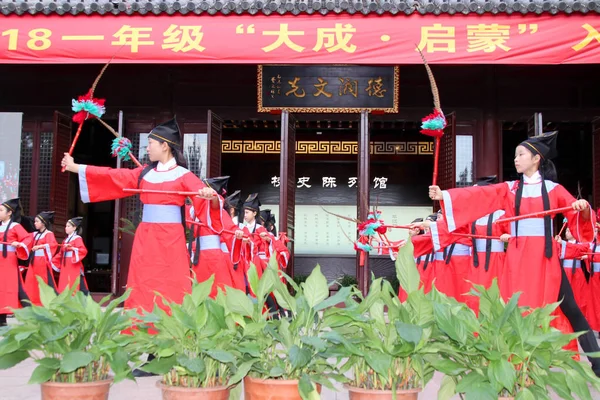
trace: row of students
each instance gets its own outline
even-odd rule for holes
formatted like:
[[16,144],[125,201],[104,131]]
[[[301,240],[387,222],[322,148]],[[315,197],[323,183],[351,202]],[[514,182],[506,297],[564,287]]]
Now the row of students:
[[[473,231],[473,223],[486,218],[493,220],[496,213],[504,212],[503,217],[511,217],[570,206],[573,210],[565,213],[567,224],[574,239],[582,243],[592,243],[595,235],[595,216],[586,200],[576,200],[564,187],[557,183],[556,171],[551,160],[557,155],[556,147],[557,131],[525,140],[515,149],[514,165],[521,178],[516,181],[454,189],[442,191],[438,186],[429,186],[430,199],[440,201],[442,214],[435,224],[430,225],[431,234],[434,250],[442,249],[444,244],[460,242],[453,233]],[[570,257],[566,253],[572,246],[562,246],[554,240],[552,232],[552,217],[548,215],[540,218],[529,218],[514,222],[507,226],[508,233],[503,234],[502,239],[508,244],[504,259],[496,274],[502,295],[507,301],[514,293],[521,292],[518,305],[536,308],[561,300],[554,324],[568,331],[585,332],[578,341],[585,352],[596,352],[600,349],[586,318],[577,304],[571,286],[559,259],[562,251],[565,259]],[[596,374],[600,376],[600,358],[588,357]],[[463,294],[464,288],[461,283],[454,289]],[[481,264],[480,252],[476,251],[478,258]],[[485,249],[492,247],[488,242]]]
[[[0,261],[0,268],[2,275],[0,282],[0,325],[6,325],[6,315],[12,313],[11,309],[20,308],[32,304],[41,306],[38,277],[42,278],[44,282],[60,292],[73,285],[80,276],[80,290],[88,293],[82,262],[88,252],[78,232],[81,228],[82,218],[78,217],[71,219],[66,223],[65,230],[67,237],[59,247],[52,229],[54,212],[43,212],[37,215],[34,220],[35,231],[30,233],[20,224],[22,209],[19,199],[12,199],[1,203],[0,208],[0,231],[2,238]],[[24,260],[27,270],[25,279],[22,278],[19,260]],[[56,285],[52,270],[60,273],[58,286]]]

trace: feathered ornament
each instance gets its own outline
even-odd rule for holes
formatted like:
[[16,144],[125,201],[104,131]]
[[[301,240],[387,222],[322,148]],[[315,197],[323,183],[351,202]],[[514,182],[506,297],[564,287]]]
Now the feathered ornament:
[[130,140],[124,137],[117,137],[112,141],[111,150],[111,155],[114,157],[119,157],[126,162],[131,160],[130,156],[132,147],[132,144]]
[[439,93],[433,74],[421,50],[417,47],[423,61],[430,82],[434,103],[434,109],[431,114],[422,119],[421,133],[435,138],[434,170],[433,173],[432,185],[436,185],[437,181],[440,140],[444,133],[444,129],[447,125],[447,121],[441,108]]
[[[78,100],[72,100],[72,109],[77,113],[72,117],[73,121],[79,124],[77,131],[69,150],[68,154],[72,156],[73,151],[82,130],[83,124],[91,115],[99,120],[105,111],[104,105],[105,99],[96,99],[93,97],[95,89],[100,79],[106,70],[112,59],[102,68],[102,70],[96,78],[92,86],[85,96],[79,96]],[[63,172],[67,169],[63,166],[62,171]]]
[[93,94],[91,90],[85,95],[79,96],[77,100],[73,99],[72,102],[72,109],[75,113],[72,118],[73,121],[79,124],[83,124],[86,119],[101,118],[105,113],[105,99],[93,98]]

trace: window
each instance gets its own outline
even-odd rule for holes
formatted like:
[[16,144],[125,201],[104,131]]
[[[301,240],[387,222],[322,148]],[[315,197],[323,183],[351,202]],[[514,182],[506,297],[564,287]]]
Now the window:
[[473,182],[473,136],[469,135],[456,135],[456,187],[462,187],[471,186]]

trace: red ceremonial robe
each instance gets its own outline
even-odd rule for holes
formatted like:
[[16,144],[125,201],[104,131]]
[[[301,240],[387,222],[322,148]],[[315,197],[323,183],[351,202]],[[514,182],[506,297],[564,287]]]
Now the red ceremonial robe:
[[[151,311],[155,303],[164,308],[163,301],[154,294],[159,293],[170,301],[180,303],[191,288],[189,256],[187,252],[181,209],[185,201],[185,196],[177,195],[142,193],[140,199],[144,206],[142,221],[136,230],[129,269],[127,287],[133,289],[125,304],[126,308]],[[114,169],[81,165],[79,171],[80,194],[83,202],[98,202],[127,197],[130,193],[124,193],[123,188],[138,188],[138,180],[143,168],[129,169]],[[175,164],[173,159],[164,166],[165,170],[152,169],[139,181],[139,188],[144,189],[172,191],[197,191],[205,186],[200,179],[188,170]],[[214,216],[219,216],[219,210],[211,208],[208,201],[196,197],[192,199],[196,215],[203,216],[204,222],[211,227]]]
[[[84,269],[82,261],[86,256],[88,252],[81,237],[74,233],[64,240],[60,248],[60,252],[52,259],[52,264],[60,269],[58,292],[63,292],[68,286],[72,287],[79,276],[80,284],[76,291],[80,289],[87,292],[88,288],[84,273]],[[66,243],[70,246],[65,246]]]
[[[585,315],[591,327],[594,331],[600,331],[600,256],[594,255],[587,257],[587,262],[589,269],[590,267],[591,275],[589,285],[589,299]],[[598,238],[591,243],[590,242],[588,251],[596,253],[600,253],[600,238]]]
[[[11,308],[17,309],[22,307],[19,298],[19,290],[24,290],[24,285],[18,264],[18,259],[25,260],[29,257],[28,245],[31,238],[30,234],[18,223],[14,223],[0,225],[0,240],[4,241],[4,235],[8,226],[7,243],[19,242],[17,248],[9,245],[0,244],[0,314],[12,314]],[[2,254],[5,247],[7,251],[6,258]]]
[[[223,229],[222,213],[215,213],[213,214],[212,226],[214,230],[204,225],[192,225],[191,229],[194,231],[194,252],[192,255],[192,270],[198,282],[204,282],[214,275],[214,280],[210,295],[213,299],[216,297],[219,288],[224,292],[226,286],[233,287],[233,282],[231,274],[232,268],[228,255],[223,252],[220,233]],[[193,209],[190,210],[191,217],[197,222],[206,223],[195,216]],[[196,257],[198,262],[195,265]]]
[[[44,282],[56,290],[57,286],[54,280],[52,269],[53,269],[52,259],[57,250],[58,246],[54,233],[46,229],[43,233],[38,231],[31,233],[31,239],[28,250],[33,253],[30,257],[30,264],[26,274],[25,283],[25,289],[32,304],[39,306],[41,305],[39,290],[39,283],[37,279],[38,276],[42,278]],[[43,248],[36,250],[31,249],[36,246],[43,246]],[[53,267],[58,271],[58,267]]]
[[[558,251],[554,249],[552,258],[548,259],[545,255],[544,218],[533,218],[519,221],[517,235],[515,222],[511,224],[511,234],[501,279],[501,293],[506,300],[515,292],[522,292],[519,302],[520,306],[540,307],[557,301],[561,278],[561,270]],[[504,210],[507,218],[515,215],[515,197],[519,182],[515,181],[480,187],[477,186],[443,191],[442,209],[446,217],[449,230],[452,231],[497,210]],[[520,210],[521,215],[544,211],[541,193],[541,176],[537,173],[531,178],[525,178]],[[593,238],[594,230],[592,218],[586,221],[577,212],[567,212],[568,227],[577,240],[590,242]],[[563,186],[550,181],[545,181],[551,209],[569,206],[576,200]]]
[[427,293],[431,290],[432,284],[435,277],[435,254],[432,250],[431,233],[416,235],[411,237],[411,241],[414,247],[413,254],[415,258],[417,269],[420,275],[421,284],[424,288],[424,292]]
[[[563,241],[561,245],[561,263],[567,278],[572,288],[575,300],[583,314],[587,316],[588,315],[587,308],[589,301],[590,291],[590,286],[586,280],[585,276],[582,269],[582,264],[581,260],[572,256],[567,257],[562,255],[567,253],[567,246],[578,244],[574,241],[568,241],[570,242]],[[584,245],[585,251],[589,251],[589,245]]]

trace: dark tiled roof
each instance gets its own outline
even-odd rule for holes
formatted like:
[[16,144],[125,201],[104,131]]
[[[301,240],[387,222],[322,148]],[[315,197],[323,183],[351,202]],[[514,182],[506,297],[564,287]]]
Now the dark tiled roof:
[[425,14],[513,14],[571,14],[600,13],[600,0],[421,0],[417,1],[413,0],[29,0],[0,0],[0,9],[3,14],[160,14],[267,14],[326,14],[330,13],[387,14],[410,14],[414,13]]

